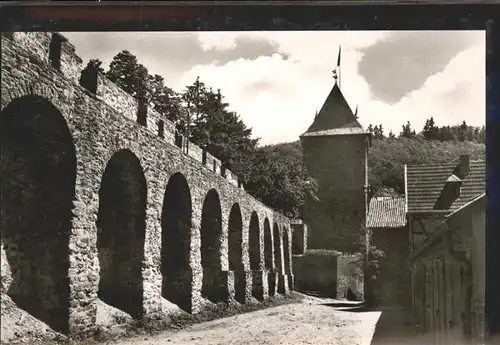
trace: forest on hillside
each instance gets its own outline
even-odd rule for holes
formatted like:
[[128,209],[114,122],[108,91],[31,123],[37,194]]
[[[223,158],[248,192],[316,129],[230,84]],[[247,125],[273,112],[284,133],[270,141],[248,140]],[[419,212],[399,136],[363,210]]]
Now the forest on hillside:
[[[241,178],[247,191],[268,206],[281,212],[290,217],[301,217],[303,204],[308,197],[316,198],[316,187],[313,181],[309,179],[302,161],[302,149],[299,141],[259,147],[259,139],[253,138],[252,129],[246,126],[237,113],[231,111],[220,90],[214,90],[198,78],[180,92],[176,92],[167,85],[163,77],[149,74],[147,68],[139,62],[136,56],[125,50],[116,54],[106,72],[101,66],[102,62],[97,59],[91,59],[83,72],[97,71],[110,79],[131,95],[159,112],[175,123],[177,131],[189,138],[189,140],[220,159],[224,165]],[[372,134],[373,140],[369,155],[369,179],[372,193],[388,187],[400,193],[404,192],[403,173],[404,164],[417,164],[455,161],[461,153],[469,153],[473,159],[484,159],[485,150],[484,139],[484,128],[468,126],[465,122],[457,126],[436,126],[432,117],[418,133],[411,126],[409,122],[402,126],[402,131],[397,136],[391,132],[386,136],[382,125],[369,125],[368,129]],[[80,84],[84,87],[89,88],[88,82],[85,78],[86,73],[82,73]]]

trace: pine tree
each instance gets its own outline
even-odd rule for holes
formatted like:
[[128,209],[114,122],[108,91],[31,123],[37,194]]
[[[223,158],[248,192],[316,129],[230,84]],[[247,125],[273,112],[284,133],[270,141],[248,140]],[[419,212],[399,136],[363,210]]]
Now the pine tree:
[[426,122],[422,131],[423,135],[426,140],[439,140],[441,137],[440,133],[439,128],[435,126],[435,123],[433,117],[429,118],[431,119],[426,120]]
[[126,50],[125,50],[117,54],[116,54],[110,64],[109,69],[106,74],[108,78],[119,86],[125,91],[137,99],[143,99],[147,98],[148,91],[147,90],[147,85],[148,71],[146,67],[138,63],[136,56]]
[[412,130],[411,125],[409,121],[407,121],[407,124],[402,126],[402,132],[400,133],[400,137],[409,138],[413,138],[417,135],[416,134],[415,130]]
[[467,125],[465,121],[464,120],[460,126],[459,125],[458,132],[458,140],[462,142],[466,140],[467,136]]

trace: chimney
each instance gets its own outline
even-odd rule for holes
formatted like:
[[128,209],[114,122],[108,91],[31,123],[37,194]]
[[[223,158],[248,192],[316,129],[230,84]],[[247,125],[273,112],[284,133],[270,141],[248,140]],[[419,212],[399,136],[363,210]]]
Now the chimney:
[[460,155],[459,172],[460,171],[461,178],[463,178],[469,174],[470,170],[470,156],[465,154],[464,155]]

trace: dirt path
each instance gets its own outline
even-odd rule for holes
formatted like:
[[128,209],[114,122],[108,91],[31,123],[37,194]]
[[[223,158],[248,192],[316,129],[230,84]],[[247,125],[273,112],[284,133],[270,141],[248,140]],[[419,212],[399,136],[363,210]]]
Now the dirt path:
[[216,345],[237,344],[270,344],[274,345],[283,344],[363,345],[370,345],[377,321],[380,316],[380,312],[352,312],[338,311],[331,307],[305,301],[305,302],[285,305],[199,324],[177,332],[165,332],[158,335],[146,337],[140,337],[108,343],[119,345],[156,345],[172,344],[179,345],[186,344],[193,345],[212,344]]

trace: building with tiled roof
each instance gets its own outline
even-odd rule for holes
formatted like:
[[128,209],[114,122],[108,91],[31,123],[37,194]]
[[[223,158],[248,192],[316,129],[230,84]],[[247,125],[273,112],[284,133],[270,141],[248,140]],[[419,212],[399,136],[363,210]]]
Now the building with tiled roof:
[[405,210],[405,198],[400,195],[376,196],[371,198],[369,205],[366,227],[371,230],[371,244],[384,253],[383,257],[379,259],[379,272],[376,280],[368,281],[370,294],[370,302],[379,306],[385,306],[404,305],[406,299],[409,291],[409,282],[405,277],[405,268],[404,264],[409,254],[409,238]]
[[480,195],[485,192],[485,161],[471,161],[468,155],[462,155],[457,162],[428,165],[405,165],[405,188],[406,210],[409,227],[414,248],[425,238],[428,233],[444,220],[445,216],[458,209]]
[[367,227],[372,229],[381,228],[401,228],[406,225],[405,202],[405,197],[399,197],[385,196],[383,197],[374,197],[370,200],[369,209],[367,220]]

